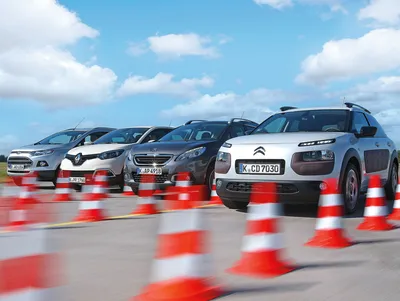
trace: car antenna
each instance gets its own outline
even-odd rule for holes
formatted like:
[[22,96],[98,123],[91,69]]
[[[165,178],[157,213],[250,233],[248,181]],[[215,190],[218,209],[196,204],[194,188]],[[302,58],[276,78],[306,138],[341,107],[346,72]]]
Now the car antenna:
[[346,97],[344,95],[342,98],[343,101],[342,104],[345,104]]
[[72,129],[74,130],[84,121],[85,117],[75,126],[76,127]]
[[242,120],[245,112],[246,111],[243,111],[241,117]]
[[172,120],[171,118],[169,125],[170,128],[172,121]]

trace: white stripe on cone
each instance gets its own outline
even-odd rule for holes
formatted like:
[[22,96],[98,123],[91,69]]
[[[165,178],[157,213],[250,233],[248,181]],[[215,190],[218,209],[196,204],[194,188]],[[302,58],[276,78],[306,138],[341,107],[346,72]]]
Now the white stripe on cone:
[[282,208],[280,204],[278,203],[267,203],[263,204],[255,204],[251,206],[250,205],[249,212],[247,218],[248,221],[255,221],[276,218],[280,216],[282,212]]
[[342,218],[340,217],[321,217],[323,218],[318,218],[316,222],[316,230],[325,230],[342,229],[343,227]]
[[384,198],[385,196],[384,190],[381,188],[368,188],[367,193],[367,198]]
[[252,252],[265,251],[278,250],[283,249],[283,241],[282,234],[278,233],[259,233],[261,234],[245,235],[243,239],[242,252]]
[[388,211],[386,206],[367,206],[365,209],[364,216],[372,217],[376,217],[385,216],[388,214]]

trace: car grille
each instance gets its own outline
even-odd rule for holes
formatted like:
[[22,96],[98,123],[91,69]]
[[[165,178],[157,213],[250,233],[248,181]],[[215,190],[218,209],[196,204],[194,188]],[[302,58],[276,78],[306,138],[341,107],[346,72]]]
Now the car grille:
[[[168,179],[168,174],[166,173],[161,174],[163,175],[155,175],[155,179],[156,183],[160,184],[165,183]],[[135,182],[140,183],[140,181],[141,175],[137,174],[136,172],[132,172],[132,178],[133,178]]]
[[[248,193],[252,192],[252,187],[254,183],[252,182],[229,182],[227,185],[227,190],[233,192],[244,192]],[[275,185],[277,186],[277,192],[281,194],[289,194],[296,193],[299,191],[297,187],[293,184],[285,184],[279,183]]]
[[71,161],[73,165],[82,165],[85,161],[97,158],[98,155],[83,155],[82,154],[81,159],[78,163],[78,164],[75,163],[75,159],[76,155],[67,154],[65,157],[67,159]]
[[69,171],[70,175],[70,177],[92,177],[92,176],[94,172],[92,171]]
[[155,166],[153,165],[161,166],[166,164],[172,157],[172,155],[135,155],[134,158],[135,164],[139,166]]
[[[26,157],[14,157],[10,156],[7,161],[7,164],[20,164],[25,166],[25,169],[28,169],[32,167],[33,161]],[[30,170],[26,170],[22,171],[13,171],[13,173],[28,173],[29,171]]]

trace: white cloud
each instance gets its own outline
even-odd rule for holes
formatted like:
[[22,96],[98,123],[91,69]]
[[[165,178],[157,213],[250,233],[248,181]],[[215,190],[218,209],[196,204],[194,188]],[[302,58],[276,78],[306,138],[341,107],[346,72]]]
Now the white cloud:
[[9,134],[8,135],[0,136],[0,155],[4,155],[8,156],[11,150],[15,147],[16,147],[19,141],[17,137],[13,135]]
[[302,96],[277,90],[259,89],[255,89],[244,95],[239,95],[232,92],[221,93],[214,95],[204,95],[187,103],[180,104],[168,110],[162,112],[162,116],[169,118],[183,119],[192,117],[209,119],[212,118],[218,118],[225,119],[235,117],[240,117],[244,112],[244,117],[257,121],[263,121],[267,115],[271,113],[271,107],[275,107],[280,104],[292,104],[302,99]]
[[211,77],[205,76],[201,78],[184,78],[178,81],[174,81],[174,76],[171,74],[163,73],[159,73],[152,78],[134,75],[125,80],[117,92],[117,96],[122,97],[140,94],[163,94],[181,97],[194,97],[198,95],[198,88],[208,88],[213,86],[214,81]]
[[111,70],[97,65],[87,66],[79,62],[65,47],[72,45],[83,38],[94,38],[99,35],[98,31],[81,22],[75,13],[71,12],[54,0],[14,0],[2,2],[0,13],[0,98],[9,99],[32,99],[43,103],[48,106],[73,106],[77,104],[96,103],[103,101],[108,98],[117,78]]
[[376,29],[369,32],[360,38],[352,39],[333,40],[324,44],[321,52],[309,56],[301,64],[302,72],[295,80],[299,83],[325,84],[330,81],[348,79],[354,77],[372,74],[378,72],[389,71],[394,70],[400,67],[400,30],[392,29]]
[[271,6],[271,7],[279,10],[287,7],[291,7],[293,5],[292,0],[253,0],[256,4],[261,5],[267,5]]
[[211,45],[212,40],[208,37],[204,37],[194,33],[187,34],[170,34],[162,36],[154,36],[147,38],[150,50],[159,56],[165,58],[176,58],[184,56],[201,56],[205,57],[214,58],[219,56],[217,49]]
[[368,5],[360,10],[357,17],[361,20],[374,20],[376,25],[387,25],[392,26],[400,24],[400,4],[398,0],[371,0]]
[[147,43],[141,42],[137,43],[131,42],[133,43],[130,43],[128,48],[127,51],[128,54],[134,56],[140,56],[148,52],[148,48],[146,44]]

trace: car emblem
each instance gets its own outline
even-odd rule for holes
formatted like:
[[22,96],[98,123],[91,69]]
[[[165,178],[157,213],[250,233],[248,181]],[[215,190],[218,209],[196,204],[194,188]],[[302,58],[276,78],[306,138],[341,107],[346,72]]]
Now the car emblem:
[[254,150],[254,152],[253,156],[255,156],[257,154],[261,154],[265,156],[265,149],[261,146],[257,148]]
[[76,155],[74,159],[75,164],[78,164],[80,162],[82,154],[80,153]]

